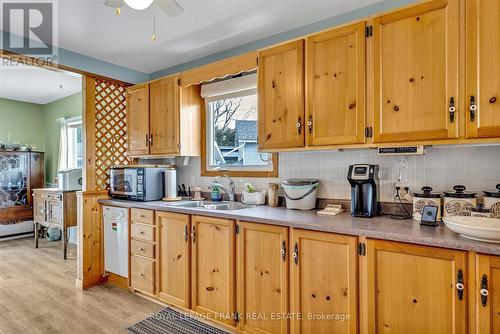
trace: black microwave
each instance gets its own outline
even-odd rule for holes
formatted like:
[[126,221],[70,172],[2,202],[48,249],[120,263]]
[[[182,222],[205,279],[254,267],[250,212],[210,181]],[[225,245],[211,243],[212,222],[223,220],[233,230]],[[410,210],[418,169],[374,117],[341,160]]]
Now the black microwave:
[[165,168],[157,167],[144,167],[124,166],[122,167],[111,167],[109,175],[109,183],[110,187],[109,192],[110,197],[139,201],[153,201],[162,199],[164,195],[164,176]]

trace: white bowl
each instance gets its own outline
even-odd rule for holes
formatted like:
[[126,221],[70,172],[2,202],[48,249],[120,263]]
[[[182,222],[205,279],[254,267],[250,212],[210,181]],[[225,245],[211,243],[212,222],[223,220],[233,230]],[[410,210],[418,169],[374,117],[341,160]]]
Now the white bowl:
[[448,216],[443,218],[445,225],[451,230],[466,238],[478,241],[496,243],[500,243],[500,219],[479,217],[461,216]]

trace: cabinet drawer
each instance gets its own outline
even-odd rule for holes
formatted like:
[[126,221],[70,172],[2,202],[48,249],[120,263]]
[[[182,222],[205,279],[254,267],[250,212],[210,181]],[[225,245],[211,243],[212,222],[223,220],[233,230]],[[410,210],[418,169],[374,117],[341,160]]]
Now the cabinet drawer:
[[154,285],[155,277],[155,268],[154,261],[137,257],[132,255],[131,260],[131,284],[132,288],[151,294],[155,293]]
[[40,194],[39,197],[45,200],[58,201],[62,201],[62,194]]
[[148,224],[154,224],[154,211],[150,210],[132,208],[131,211],[131,220],[132,222],[136,222]]
[[133,239],[137,239],[142,240],[153,242],[155,241],[154,228],[154,226],[149,226],[140,224],[136,224],[132,223],[131,226],[131,236]]
[[131,242],[131,253],[135,255],[138,255],[153,259],[155,258],[154,248],[154,244],[132,239]]

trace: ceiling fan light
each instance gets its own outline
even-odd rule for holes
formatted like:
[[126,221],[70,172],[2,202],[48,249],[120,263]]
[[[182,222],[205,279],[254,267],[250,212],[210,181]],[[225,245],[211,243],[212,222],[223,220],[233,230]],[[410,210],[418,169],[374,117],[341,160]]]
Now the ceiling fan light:
[[146,9],[151,5],[154,0],[124,0],[127,5],[132,8],[136,10],[142,10]]

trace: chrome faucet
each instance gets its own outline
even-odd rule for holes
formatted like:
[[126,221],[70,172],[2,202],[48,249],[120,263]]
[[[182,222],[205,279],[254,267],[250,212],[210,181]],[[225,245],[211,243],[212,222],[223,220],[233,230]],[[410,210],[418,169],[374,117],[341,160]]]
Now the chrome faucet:
[[233,180],[227,175],[226,176],[225,174],[221,176],[224,177],[228,179],[229,181],[229,187],[226,187],[219,182],[219,176],[215,177],[215,181],[208,185],[208,189],[211,190],[215,187],[219,188],[226,192],[229,198],[229,201],[234,202],[235,200],[235,184]]

